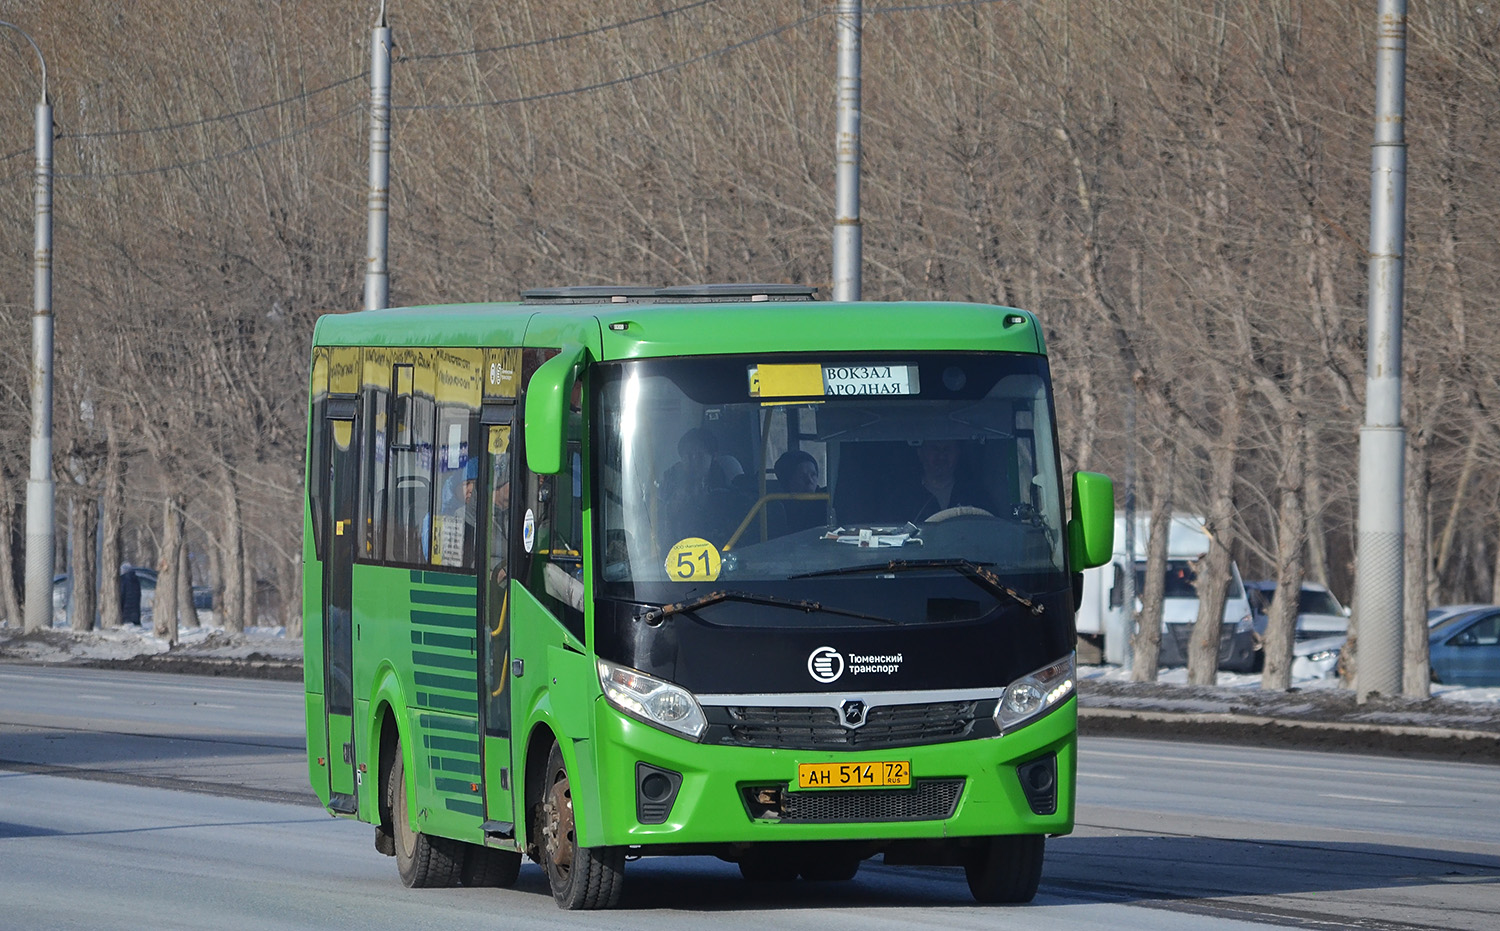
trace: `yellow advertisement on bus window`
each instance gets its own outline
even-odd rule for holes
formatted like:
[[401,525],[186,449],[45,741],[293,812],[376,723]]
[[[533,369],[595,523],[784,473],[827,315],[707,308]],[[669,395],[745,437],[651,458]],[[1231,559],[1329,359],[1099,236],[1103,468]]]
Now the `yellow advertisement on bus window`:
[[324,347],[319,347],[314,350],[311,371],[311,394],[314,401],[320,401],[326,398],[328,391],[328,380],[329,356],[328,349]]
[[335,347],[330,350],[329,377],[329,390],[336,394],[356,394],[359,390],[359,371],[361,351],[356,347]]
[[364,347],[363,352],[363,384],[366,388],[389,389],[391,385],[392,371],[392,351],[386,347]]
[[439,348],[432,351],[436,364],[437,392],[436,398],[440,405],[458,405],[476,409],[480,406],[484,376],[483,351],[478,349]]
[[415,394],[435,399],[437,392],[436,359],[432,350],[413,350],[412,355],[414,387]]

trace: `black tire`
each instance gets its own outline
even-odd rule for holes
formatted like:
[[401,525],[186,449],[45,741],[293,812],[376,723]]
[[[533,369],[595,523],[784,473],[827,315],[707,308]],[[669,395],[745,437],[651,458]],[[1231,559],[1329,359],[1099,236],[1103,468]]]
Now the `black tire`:
[[796,879],[800,864],[794,860],[784,857],[769,856],[761,854],[749,854],[739,860],[738,865],[743,878],[751,882],[789,882]]
[[461,883],[464,858],[463,843],[449,839],[430,836],[412,829],[410,825],[402,749],[398,741],[387,781],[387,800],[391,811],[392,831],[399,874],[404,885],[410,888],[436,888],[457,886]]
[[1007,835],[988,838],[971,856],[965,866],[968,883],[975,900],[987,904],[1018,904],[1030,902],[1037,892],[1041,875],[1044,850],[1044,835]]
[[559,907],[570,910],[611,908],[619,903],[623,887],[625,847],[580,848],[577,843],[569,776],[559,746],[554,742],[548,756],[534,828],[540,862],[547,876],[551,891]]
[[812,859],[801,864],[800,873],[803,879],[809,881],[851,881],[860,870],[861,860],[851,855]]
[[466,887],[488,887],[509,888],[517,881],[521,863],[521,856],[519,852],[497,849],[475,844],[466,844],[462,873],[462,884]]

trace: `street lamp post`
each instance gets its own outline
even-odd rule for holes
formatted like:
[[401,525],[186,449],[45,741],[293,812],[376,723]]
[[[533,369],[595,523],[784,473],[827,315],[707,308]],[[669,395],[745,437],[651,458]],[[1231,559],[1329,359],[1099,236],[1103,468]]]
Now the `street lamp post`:
[[11,23],[0,21],[0,25],[18,32],[34,48],[41,66],[41,95],[35,114],[35,171],[33,357],[31,376],[32,416],[26,523],[26,559],[24,629],[30,631],[50,627],[52,616],[52,586],[55,527],[54,518],[55,487],[52,478],[52,406],[53,318],[51,305],[52,219],[52,170],[53,112],[48,98],[45,60],[33,37]]

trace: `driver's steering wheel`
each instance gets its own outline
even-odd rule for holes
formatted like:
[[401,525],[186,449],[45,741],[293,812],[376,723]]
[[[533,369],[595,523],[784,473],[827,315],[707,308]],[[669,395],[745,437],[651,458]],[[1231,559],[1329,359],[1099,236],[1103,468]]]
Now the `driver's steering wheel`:
[[960,505],[938,511],[925,519],[924,523],[940,523],[953,518],[971,516],[985,517],[994,519],[995,515],[989,511],[975,506]]

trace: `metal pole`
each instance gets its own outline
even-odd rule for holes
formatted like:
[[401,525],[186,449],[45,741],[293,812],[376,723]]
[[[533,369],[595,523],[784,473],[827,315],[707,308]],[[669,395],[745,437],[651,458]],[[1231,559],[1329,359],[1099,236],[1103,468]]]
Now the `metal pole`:
[[52,169],[53,115],[47,92],[45,57],[29,34],[9,22],[0,23],[22,35],[36,52],[41,68],[41,96],[35,112],[35,122],[34,299],[32,324],[33,358],[31,377],[32,411],[29,476],[27,490],[24,630],[31,631],[52,626],[52,585],[55,530],[55,487],[51,475],[52,431],[53,318],[51,305],[52,219]]
[[391,31],[386,24],[383,4],[379,24],[372,32],[371,49],[371,104],[369,184],[367,206],[367,270],[365,282],[365,310],[380,309],[388,306],[389,286],[388,259],[389,178],[390,131],[391,126],[390,101]]
[[859,201],[861,73],[860,50],[862,23],[862,0],[838,0],[836,19],[838,42],[836,169],[836,215],[833,246],[833,300],[838,301],[858,301],[861,297],[862,234]]
[[1371,171],[1371,209],[1368,284],[1367,412],[1360,433],[1360,472],[1356,603],[1358,614],[1356,685],[1358,701],[1364,702],[1372,695],[1400,695],[1402,677],[1404,517],[1403,513],[1405,436],[1401,418],[1401,354],[1406,174],[1406,146],[1404,140],[1404,85],[1407,5],[1405,0],[1379,0],[1376,70],[1376,116]]

